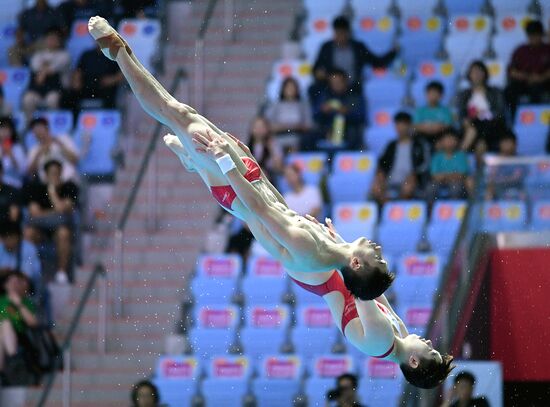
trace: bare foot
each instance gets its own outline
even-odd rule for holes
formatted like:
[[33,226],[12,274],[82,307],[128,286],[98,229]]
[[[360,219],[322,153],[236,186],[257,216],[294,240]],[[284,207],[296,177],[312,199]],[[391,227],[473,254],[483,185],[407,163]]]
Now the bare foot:
[[106,57],[112,60],[115,60],[119,49],[122,47],[126,47],[127,45],[117,32],[104,18],[97,16],[91,17],[88,23],[88,30],[91,35],[98,43],[102,51]]
[[165,144],[177,155],[181,162],[183,164],[187,171],[192,172],[197,172],[188,153],[177,136],[170,134],[166,134],[163,138]]

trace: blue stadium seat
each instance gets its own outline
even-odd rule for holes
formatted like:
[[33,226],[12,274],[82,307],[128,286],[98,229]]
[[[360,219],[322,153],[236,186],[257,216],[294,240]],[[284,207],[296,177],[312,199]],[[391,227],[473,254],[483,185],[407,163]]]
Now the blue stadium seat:
[[333,18],[337,16],[342,13],[344,7],[346,2],[345,0],[303,0],[305,10],[308,14],[315,15],[326,15],[330,18]]
[[524,155],[536,155],[545,150],[546,137],[550,120],[550,105],[525,105],[519,107],[516,115],[514,129],[518,138],[518,153]]
[[448,256],[453,247],[454,243],[462,222],[466,208],[466,203],[463,201],[437,201],[432,210],[431,220],[427,227],[427,238],[430,244],[432,251],[438,254],[444,259]]
[[242,279],[242,291],[247,305],[260,304],[271,304],[281,302],[288,289],[288,280],[284,276],[276,277],[267,277],[247,276]]
[[247,308],[246,315],[246,326],[240,330],[240,339],[245,353],[253,358],[257,358],[267,354],[279,353],[286,339],[287,328],[290,324],[291,316],[288,306],[280,305],[251,306]]
[[327,328],[294,327],[291,332],[291,339],[294,346],[295,353],[301,355],[304,360],[309,360],[319,355],[332,352],[331,351],[340,333],[335,326]]
[[365,130],[363,138],[364,144],[368,147],[368,151],[374,154],[377,158],[381,156],[384,152],[388,144],[392,141],[396,139],[396,133],[394,128],[393,123],[389,125],[384,127],[369,127]]
[[335,387],[337,377],[345,373],[355,373],[354,360],[351,356],[347,355],[323,355],[316,358],[310,362],[309,371],[310,377],[305,384],[305,393],[308,399],[308,406],[324,407],[326,402],[326,393]]
[[383,209],[382,218],[378,231],[378,238],[379,242],[382,246],[384,253],[388,253],[392,256],[404,253],[416,251],[416,247],[419,241],[426,218],[426,203],[422,201],[393,201],[385,204]]
[[427,84],[432,81],[438,81],[442,83],[444,87],[443,103],[449,104],[455,93],[455,85],[457,77],[457,73],[455,68],[451,62],[443,61],[424,61],[417,65],[415,72],[415,79],[412,83],[411,88],[411,94],[417,107],[422,106],[426,104],[425,89]]
[[429,0],[417,1],[401,0],[397,0],[397,5],[402,16],[419,15],[419,14],[430,15],[434,13],[439,0]]
[[282,83],[286,78],[291,77],[297,80],[300,87],[301,94],[305,96],[313,78],[311,74],[312,65],[308,61],[299,59],[300,60],[282,60],[277,62],[273,65],[270,82],[269,80],[266,90],[267,96],[270,101],[274,101],[279,99],[280,92]]
[[17,20],[19,13],[22,11],[25,4],[24,2],[16,1],[9,1],[7,2],[3,2],[2,7],[2,13],[0,13],[0,24],[5,25],[3,24],[12,23]]
[[542,200],[540,201],[550,200],[550,188],[547,187],[550,185],[550,156],[544,156],[531,165],[529,167],[529,171],[525,181],[531,200],[533,201]]
[[397,313],[401,318],[406,326],[410,334],[414,334],[424,336],[425,334],[425,330],[429,321],[432,311],[432,304],[416,305],[398,305],[396,308]]
[[362,42],[375,54],[383,54],[389,52],[393,47],[397,28],[397,24],[394,18],[390,16],[374,16],[370,13],[364,14],[358,14],[356,13],[353,25],[354,38]]
[[491,33],[492,26],[492,22],[490,18],[482,15],[459,15],[451,18],[449,33],[445,39],[445,47],[450,61],[456,66],[461,66],[465,68],[474,60],[478,59],[482,59],[489,46],[489,37]]
[[347,152],[336,153],[333,159],[333,167],[332,172],[328,178],[328,186],[332,204],[343,202],[357,202],[365,200],[370,189],[376,168],[376,164],[375,157],[371,154],[367,153]]
[[339,203],[333,207],[332,219],[338,232],[346,241],[350,242],[360,237],[366,237],[374,240],[376,224],[378,220],[378,208],[376,204],[371,202],[355,203]]
[[492,38],[492,48],[498,58],[504,61],[510,61],[510,60],[515,49],[525,41],[522,38],[514,35],[502,34],[495,34]]
[[311,63],[314,63],[320,49],[323,43],[331,39],[333,35],[332,25],[332,21],[330,17],[319,15],[312,15],[307,17],[305,22],[306,34],[301,41],[302,47],[307,60]]
[[27,90],[30,79],[30,71],[26,68],[5,68],[0,70],[0,84],[3,87],[5,100],[11,105],[14,110],[19,110],[23,93]]
[[211,304],[207,305],[196,306],[194,309],[194,316],[195,326],[206,329],[230,329],[235,328],[240,321],[240,310],[235,306],[224,304]]
[[207,376],[202,382],[202,392],[207,406],[220,406],[224,405],[231,406],[237,406],[242,405],[242,400],[248,392],[249,381],[252,369],[251,364],[247,357],[243,356],[222,356],[220,357],[215,357],[210,361]]
[[533,203],[531,214],[531,228],[534,230],[550,230],[550,200],[543,200],[539,201]]
[[502,201],[500,202],[486,202],[483,206],[483,230],[494,233],[497,232],[516,231],[524,229],[526,227],[527,217],[527,212],[525,203],[521,201]]
[[137,58],[140,60],[145,68],[150,71],[154,71],[153,66],[153,58],[157,51],[158,42],[161,32],[161,28],[160,21],[153,19],[125,19],[120,22],[118,26],[118,31],[128,43],[135,53]]
[[528,7],[532,4],[532,0],[491,0],[490,2],[496,15],[500,16],[508,14],[509,15],[516,15],[528,12]]
[[8,65],[8,50],[14,43],[15,39],[15,35],[17,24],[11,22],[0,25],[0,48],[2,51],[0,54],[0,67],[4,67]]
[[361,15],[384,16],[388,14],[389,9],[392,4],[392,0],[370,0],[367,2],[363,0],[350,0],[350,4],[356,15]]
[[294,398],[298,393],[300,385],[300,379],[303,373],[303,364],[299,357],[291,355],[283,355],[279,356],[270,356],[266,357],[261,365],[258,378],[253,381],[252,388],[257,400],[257,406],[270,407],[291,406]]
[[66,47],[71,57],[71,62],[73,67],[77,67],[76,66],[82,53],[90,49],[95,48],[96,44],[94,40],[90,35],[88,31],[88,20],[77,20],[72,24],[70,35]]
[[220,329],[212,328],[192,327],[189,332],[189,342],[193,350],[195,356],[201,359],[208,359],[215,355],[226,355],[230,346],[234,343],[235,335],[235,329]]
[[431,304],[438,287],[441,270],[441,260],[437,255],[431,254],[411,254],[402,256],[398,263],[397,272],[397,276],[392,286],[397,298],[397,303],[401,306],[415,304]]
[[334,325],[332,314],[327,304],[323,300],[323,303],[304,304],[298,303],[298,307],[296,313],[296,327],[307,328],[332,328]]
[[401,106],[407,92],[406,80],[401,78],[392,78],[388,79],[385,79],[369,81],[364,85],[363,92],[370,106],[378,108],[388,106],[388,107],[397,106]]
[[507,64],[502,60],[496,59],[483,60],[489,71],[489,85],[502,89],[506,86],[507,80]]
[[94,110],[92,111],[82,111],[79,116],[76,131],[74,136],[75,142],[81,151],[86,151],[86,155],[81,156],[79,163],[80,172],[86,176],[91,176],[112,175],[115,170],[115,164],[113,158],[113,151],[117,142],[121,119],[120,112],[113,110]]
[[415,66],[421,61],[429,59],[434,59],[441,47],[441,42],[443,34],[443,24],[440,18],[435,16],[425,17],[423,13],[418,15],[412,15],[401,19],[401,28],[402,34],[400,38],[401,52],[401,56],[406,63],[410,66]]
[[459,0],[444,0],[444,4],[446,8],[449,15],[464,14],[475,14],[480,13],[483,6],[486,0],[471,0],[467,1]]
[[371,358],[367,358],[364,362],[362,379],[360,380],[358,392],[360,399],[363,403],[368,402],[369,407],[384,407],[397,405],[401,394],[402,375],[398,365],[392,362]]
[[163,356],[158,359],[153,382],[159,390],[160,398],[160,402],[164,405],[172,407],[187,405],[191,405],[191,401],[194,395],[197,394],[197,385],[199,380],[201,369],[200,360],[194,357],[182,356]]
[[[50,110],[46,111],[39,111],[34,114],[35,117],[43,117],[47,119],[51,134],[55,136],[60,135],[71,135],[73,127],[73,116],[72,112],[65,110]],[[25,136],[25,146],[27,150],[30,150],[37,142],[33,132],[29,131]]]
[[211,304],[230,303],[234,294],[236,294],[238,278],[242,269],[242,259],[237,255],[202,255],[197,261],[197,275],[191,282],[191,289],[196,304]]

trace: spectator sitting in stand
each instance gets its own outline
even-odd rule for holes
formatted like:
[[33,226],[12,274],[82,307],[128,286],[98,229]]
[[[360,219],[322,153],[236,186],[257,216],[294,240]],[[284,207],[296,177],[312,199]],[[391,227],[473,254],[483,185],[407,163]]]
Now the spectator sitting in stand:
[[145,380],[146,381],[141,381],[133,386],[131,394],[131,407],[160,407],[160,397],[159,392],[157,388],[152,382]]
[[543,41],[544,33],[544,29],[541,21],[530,21],[525,28],[528,39],[528,43],[518,47],[513,54],[508,69],[508,85],[505,91],[507,102],[513,119],[515,114],[519,98],[523,96],[527,96],[530,103],[541,103],[544,93],[547,97],[550,93],[550,45]]
[[405,112],[399,112],[393,117],[397,134],[397,140],[390,142],[378,162],[378,167],[372,189],[372,197],[381,205],[391,198],[410,199],[414,197],[418,188],[423,186],[429,166],[428,148],[422,141],[413,136],[412,119],[411,115]]
[[62,163],[53,159],[47,162],[44,166],[46,177],[46,182],[35,182],[27,186],[27,195],[26,200],[28,204],[29,218],[25,227],[25,237],[37,245],[42,239],[42,232],[48,235],[53,235],[56,247],[57,263],[58,270],[55,277],[58,283],[68,283],[68,277],[67,273],[69,269],[72,250],[72,242],[74,223],[74,214],[78,197],[78,187],[70,181],[64,183],[61,178],[62,170]]
[[41,172],[46,161],[53,157],[61,161],[63,165],[63,180],[69,180],[78,181],[78,175],[76,167],[79,157],[78,149],[70,137],[63,135],[54,136],[50,133],[48,121],[44,118],[38,118],[31,121],[30,128],[34,134],[38,143],[30,149],[28,156],[28,167],[27,171],[30,176],[39,174],[41,179],[44,179],[44,173]]
[[414,123],[417,136],[421,136],[428,143],[433,151],[436,147],[437,138],[441,135],[446,128],[452,126],[453,120],[451,111],[447,106],[443,106],[441,102],[444,91],[444,86],[439,81],[432,81],[427,84],[426,89],[426,95],[427,105],[415,109],[414,116]]
[[283,196],[287,203],[289,208],[295,211],[302,216],[309,214],[315,218],[319,218],[321,214],[322,204],[323,204],[322,199],[321,192],[318,186],[305,184],[302,176],[302,172],[299,166],[294,163],[286,166],[284,172],[285,179],[290,188]]
[[338,16],[333,22],[333,27],[334,35],[333,39],[324,43],[321,48],[313,68],[314,82],[309,91],[310,99],[312,105],[316,103],[315,101],[319,93],[326,85],[330,73],[337,69],[343,71],[347,77],[350,87],[361,93],[361,83],[363,70],[366,65],[372,65],[377,67],[386,66],[396,57],[397,48],[384,55],[378,56],[374,54],[361,42],[353,39],[349,22],[347,18],[343,16]]
[[45,41],[45,49],[36,52],[31,59],[31,68],[32,72],[31,81],[28,89],[23,98],[23,109],[26,115],[27,123],[31,120],[34,112],[39,105],[45,106],[50,109],[55,109],[59,107],[60,92],[62,85],[62,78],[68,71],[70,64],[70,55],[62,46],[61,32],[57,29],[51,29],[47,34]]
[[430,203],[439,198],[462,199],[473,189],[473,180],[468,176],[469,170],[468,160],[466,154],[458,149],[459,143],[459,136],[453,129],[447,129],[443,134],[440,141],[440,150],[432,157],[430,169],[432,181],[431,181],[428,194]]
[[106,16],[110,16],[112,13],[112,2],[107,1],[87,0],[68,0],[59,5],[58,10],[66,26],[66,29],[69,30],[73,23],[77,20],[87,20],[92,17],[97,15]]
[[27,327],[37,327],[39,322],[36,316],[35,307],[29,296],[30,288],[30,284],[28,278],[23,274],[16,271],[12,271],[5,277],[3,286],[4,292],[0,297],[0,372],[3,373],[6,359],[17,354],[19,344],[25,340],[21,340],[24,333]]
[[83,90],[82,71],[78,69],[72,72],[68,86],[62,90],[60,102],[60,107],[63,109],[72,111],[75,122],[81,109],[81,102],[83,98]]
[[25,40],[25,33],[21,28],[17,28],[15,34],[15,40],[13,44],[8,49],[8,64],[13,67],[28,66],[31,58],[37,47],[37,45],[33,43],[30,43]]
[[95,99],[99,101],[104,108],[113,108],[115,104],[116,93],[119,85],[123,82],[124,78],[116,63],[104,57],[99,46],[87,51],[82,54],[77,65],[77,71],[81,76],[81,80],[84,85],[82,92],[82,97],[86,99]]
[[59,14],[56,9],[50,7],[47,0],[36,0],[34,7],[24,10],[19,17],[19,29],[23,32],[25,41],[31,44],[34,44],[45,36],[48,31],[54,28],[60,27],[63,24]]
[[0,161],[3,165],[3,181],[8,184],[18,188],[22,186],[24,176],[26,172],[26,156],[23,147],[18,141],[15,126],[12,119],[3,116],[0,120]]
[[271,104],[266,111],[266,117],[271,122],[272,130],[277,136],[277,142],[284,150],[299,150],[301,136],[309,131],[311,127],[311,110],[308,102],[301,97],[299,83],[293,78],[289,77],[284,80],[281,86],[279,100]]
[[35,288],[40,287],[42,278],[41,265],[36,246],[27,240],[22,239],[22,233],[20,225],[15,222],[6,222],[2,224],[0,232],[0,275],[12,270],[18,270],[24,273],[32,281]]
[[473,61],[467,72],[467,77],[470,83],[470,88],[464,90],[459,94],[458,101],[459,118],[464,130],[464,135],[462,145],[462,149],[466,151],[475,151],[479,163],[482,156],[486,151],[495,152],[498,150],[499,138],[506,128],[504,121],[504,100],[500,90],[488,85],[489,72],[485,64],[481,61]]
[[[500,162],[492,166],[489,161],[487,164],[487,179],[486,200],[501,199],[526,199],[526,194],[524,190],[524,180],[528,173],[528,166],[524,164],[508,164]],[[507,131],[501,138],[499,144],[499,152],[497,157],[505,159],[517,156],[517,144],[516,137],[511,131]]]
[[476,398],[473,397],[476,379],[474,375],[467,371],[462,371],[456,375],[452,389],[447,395],[441,407],[489,407],[489,404],[484,396]]
[[363,128],[365,121],[365,102],[361,92],[358,92],[349,87],[347,77],[344,71],[338,69],[331,72],[329,76],[329,88],[321,92],[313,108],[314,119],[322,138],[325,138],[334,145],[339,147],[343,142],[348,149],[360,149],[362,144],[362,138]]
[[0,117],[11,116],[12,112],[12,107],[5,99],[4,91],[3,88],[0,83]]
[[274,180],[274,175],[282,173],[283,161],[283,155],[281,150],[275,141],[269,121],[265,117],[259,116],[253,120],[249,139],[249,148],[257,161],[272,181]]
[[327,395],[328,401],[336,401],[335,407],[360,407],[361,406],[357,392],[358,384],[357,376],[349,373],[345,373],[337,378],[337,385],[336,389],[329,391]]
[[20,218],[20,210],[21,198],[20,191],[12,186],[4,183],[3,180],[3,165],[0,160],[0,229],[3,230],[5,222],[19,222]]

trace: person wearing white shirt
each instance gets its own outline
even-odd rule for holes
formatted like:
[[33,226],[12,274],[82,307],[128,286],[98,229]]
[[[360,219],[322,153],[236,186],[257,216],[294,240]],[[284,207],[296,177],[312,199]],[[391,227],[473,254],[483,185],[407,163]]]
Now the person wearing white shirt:
[[301,215],[309,214],[317,219],[321,215],[322,203],[321,193],[318,186],[310,185],[305,184],[302,176],[301,169],[295,164],[288,164],[284,170],[284,176],[290,188],[288,192],[284,193],[283,196],[289,207]]

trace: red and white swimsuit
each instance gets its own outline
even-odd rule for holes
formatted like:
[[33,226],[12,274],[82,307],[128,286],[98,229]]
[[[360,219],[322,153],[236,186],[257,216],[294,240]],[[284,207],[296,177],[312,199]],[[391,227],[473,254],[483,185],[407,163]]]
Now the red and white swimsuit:
[[[341,330],[345,337],[345,329],[351,320],[359,317],[356,307],[355,299],[349,290],[345,286],[343,279],[337,271],[334,271],[330,278],[326,282],[319,285],[312,285],[303,283],[291,277],[294,282],[306,290],[320,296],[336,291],[340,292],[344,298],[344,308],[341,320]],[[384,305],[376,301],[375,302],[376,304],[381,311],[395,328],[396,328],[397,332],[400,332],[398,321]],[[391,354],[394,348],[394,344],[393,342],[388,351],[381,355],[371,357],[378,358],[384,358]]]
[[[211,186],[210,189],[213,196],[220,205],[226,209],[231,210],[231,206],[237,195],[233,189],[230,185],[225,185],[223,186]],[[243,157],[242,160],[247,168],[247,172],[243,175],[250,183],[257,181],[261,179],[261,170],[258,164],[252,159],[247,157]]]

